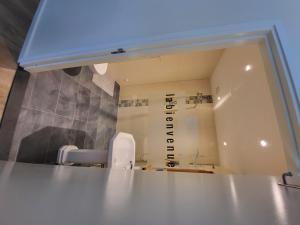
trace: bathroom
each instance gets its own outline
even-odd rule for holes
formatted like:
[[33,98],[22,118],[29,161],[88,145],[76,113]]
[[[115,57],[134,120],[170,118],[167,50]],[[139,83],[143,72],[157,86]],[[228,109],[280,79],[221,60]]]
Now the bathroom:
[[[274,106],[264,59],[260,45],[253,43],[233,47],[203,51],[191,51],[180,53],[164,54],[105,64],[89,65],[69,69],[30,73],[26,86],[9,154],[9,160],[27,163],[48,164],[57,164],[59,149],[63,146],[76,146],[76,148],[109,153],[112,140],[116,134],[121,132],[131,134],[135,143],[135,169],[226,174],[243,174],[278,175],[287,170],[283,140],[279,129],[278,118]],[[108,166],[101,161],[101,166]]]

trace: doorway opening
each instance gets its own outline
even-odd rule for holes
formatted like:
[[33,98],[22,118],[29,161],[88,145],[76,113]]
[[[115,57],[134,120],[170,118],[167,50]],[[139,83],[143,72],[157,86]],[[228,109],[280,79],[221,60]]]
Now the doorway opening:
[[132,134],[136,143],[136,165],[148,170],[158,170],[165,169],[170,171],[207,172],[226,174],[240,174],[279,175],[288,169],[284,148],[283,139],[273,101],[263,56],[263,51],[258,43],[251,43],[229,48],[207,51],[193,51],[185,53],[166,54],[155,57],[113,63],[109,64],[107,75],[120,84],[120,94],[118,108],[116,132],[124,132]]
[[[205,35],[194,32],[141,41],[138,46],[130,45],[126,46],[116,53],[106,52],[102,49],[99,53],[67,56],[57,59],[42,61],[34,64],[23,62],[26,69],[30,71],[39,71],[89,65],[97,63],[109,64],[108,68],[103,76],[86,66],[84,71],[92,77],[93,85],[88,85],[92,90],[94,85],[99,86],[107,96],[112,96],[111,103],[105,104],[104,115],[114,119],[115,127],[109,127],[109,134],[134,127],[131,123],[144,124],[134,121],[141,115],[129,116],[132,120],[123,118],[125,114],[119,113],[133,106],[138,108],[147,107],[151,111],[143,114],[154,115],[158,113],[149,105],[158,101],[150,101],[152,97],[145,97],[136,90],[132,92],[137,94],[125,96],[126,90],[136,86],[165,84],[166,88],[170,82],[170,87],[177,82],[189,82],[193,84],[207,79],[207,91],[180,84],[165,91],[163,95],[165,119],[158,127],[164,125],[165,146],[158,155],[158,148],[154,147],[149,159],[149,145],[158,142],[156,138],[149,139],[149,135],[137,151],[136,157],[143,168],[150,169],[157,169],[178,167],[183,170],[191,170],[183,167],[191,167],[208,166],[216,172],[216,167],[227,161],[231,165],[217,170],[222,173],[259,174],[277,175],[282,170],[300,171],[299,148],[299,103],[296,92],[291,79],[286,57],[283,51],[284,47],[278,36],[278,26],[268,25],[243,29],[231,27],[227,33],[223,30],[211,31],[212,35]],[[206,124],[206,120],[199,121],[196,116],[186,119],[180,120],[181,127],[180,132],[184,130],[192,136],[197,136],[194,140],[200,139],[196,134],[203,131],[202,126],[206,128],[206,134],[215,132],[215,141],[210,141],[210,147],[215,146],[214,160],[208,160],[201,152],[197,146],[188,151],[188,158],[180,153],[175,153],[174,138],[167,138],[175,134],[175,118],[168,117],[168,113],[182,116],[183,111],[189,115],[206,105],[211,108],[214,126]],[[166,63],[174,58],[190,54],[209,54],[213,52],[212,57],[218,63],[208,68],[206,77],[193,76],[181,78],[184,74],[164,68],[155,72],[155,66],[147,67],[138,62],[149,60]],[[255,159],[253,154],[260,153],[259,159],[268,156],[267,151],[262,151],[273,148],[280,149],[278,154],[271,154],[273,158],[282,159],[271,163],[262,160],[256,169],[246,169],[247,165],[232,158],[233,151],[225,151],[231,149],[243,149],[241,155],[246,159]],[[252,46],[258,53],[252,60],[238,61],[248,56],[243,54],[231,62],[227,59],[223,66],[230,79],[224,79],[223,72],[217,70],[231,50],[246,47]],[[258,124],[262,127],[261,131],[274,128],[272,135],[267,132],[257,132],[256,138],[250,137],[254,132],[239,139],[228,134],[246,133],[259,128]],[[265,107],[267,105],[272,106],[272,116],[266,115],[267,110],[258,115],[256,120],[254,110],[260,108],[260,104]],[[264,84],[268,84],[264,88],[264,97],[251,98],[260,92],[255,90]],[[224,108],[235,108],[234,104],[243,113],[236,115]],[[254,123],[244,120],[244,115],[252,114]],[[139,139],[146,129],[138,129],[135,139]],[[168,93],[179,87],[188,90],[178,93]],[[262,121],[263,116],[271,121],[273,126],[263,126],[268,120]],[[148,129],[158,123],[150,121],[144,126]],[[153,157],[160,158],[161,163],[149,163]],[[235,164],[243,165],[243,169],[230,169]],[[252,80],[254,72],[265,74]],[[276,162],[280,169],[274,170],[269,168]],[[74,82],[81,81],[86,85],[85,79],[73,78]],[[116,82],[122,86],[116,93]],[[118,103],[118,113],[112,105]],[[175,60],[175,65],[167,68],[179,68]],[[105,123],[101,124],[95,129],[102,129]],[[228,127],[233,128],[233,132],[225,131]],[[96,138],[92,138],[95,143],[101,143]],[[183,143],[182,135],[177,137]],[[180,151],[184,151],[187,147],[183,146]],[[252,146],[251,150],[246,150],[248,146]],[[158,157],[163,151],[164,157]],[[202,140],[201,144],[205,143],[206,138]],[[137,63],[134,67],[129,63]],[[194,68],[184,65],[180,67]],[[151,129],[153,133],[159,129]],[[263,78],[260,83],[254,83]],[[238,68],[238,72],[231,69]],[[241,73],[246,75],[238,77]],[[145,93],[147,88],[143,87]],[[253,107],[248,108],[252,103]],[[194,143],[191,141],[186,144]],[[143,72],[146,67],[147,71]]]

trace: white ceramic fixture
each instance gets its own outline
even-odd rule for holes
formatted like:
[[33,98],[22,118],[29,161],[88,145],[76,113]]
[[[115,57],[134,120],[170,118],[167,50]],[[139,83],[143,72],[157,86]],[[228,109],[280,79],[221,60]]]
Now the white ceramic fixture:
[[75,163],[86,164],[107,164],[109,168],[128,169],[133,169],[135,164],[135,140],[131,134],[125,133],[120,132],[111,139],[108,154],[106,150],[86,149],[78,149],[78,146],[70,145],[62,146],[59,150],[57,160],[58,165],[71,165]]
[[111,168],[127,169],[131,169],[134,167],[135,161],[135,141],[132,135],[127,133],[119,132],[121,133],[119,133],[113,137],[110,143],[110,147],[108,155],[108,167]]
[[99,64],[93,64],[91,67],[94,73],[98,74],[99,75],[105,75],[107,71],[108,67],[108,63],[103,63]]

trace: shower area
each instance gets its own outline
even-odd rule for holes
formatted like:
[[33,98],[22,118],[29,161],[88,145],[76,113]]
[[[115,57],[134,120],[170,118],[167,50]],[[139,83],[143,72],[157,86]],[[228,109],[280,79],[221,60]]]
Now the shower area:
[[125,87],[121,92],[121,96],[119,104],[117,127],[117,131],[124,131],[129,133],[133,133],[136,141],[136,157],[137,161],[144,162],[154,167],[175,166],[182,166],[187,167],[191,165],[218,165],[219,162],[218,157],[216,133],[214,120],[213,107],[213,98],[210,90],[209,79],[204,80],[182,81],[142,85]]
[[109,73],[120,85],[120,94],[117,119],[116,131],[129,133],[133,135],[136,142],[136,165],[149,169],[177,169],[181,171],[201,170],[214,173],[225,174],[279,175],[286,170],[286,162],[283,147],[282,139],[270,90],[261,50],[259,44],[250,44],[231,48],[204,52],[196,52],[168,55],[111,64]]

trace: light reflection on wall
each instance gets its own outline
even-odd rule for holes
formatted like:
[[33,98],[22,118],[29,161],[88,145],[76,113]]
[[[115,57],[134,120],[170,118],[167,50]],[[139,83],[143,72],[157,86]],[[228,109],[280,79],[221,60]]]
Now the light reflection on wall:
[[282,190],[281,190],[279,185],[277,184],[277,180],[274,176],[272,179],[272,188],[271,186],[273,200],[274,202],[274,207],[276,211],[276,215],[278,216],[278,220],[280,221],[280,224],[289,224],[288,221],[287,209],[286,204],[284,199]]
[[[105,208],[107,211],[107,213],[111,212],[118,213],[122,213],[122,209],[126,208],[127,202],[131,197],[134,178],[134,171],[132,170],[126,170],[122,171],[118,170],[110,170],[109,173],[105,191]],[[107,215],[109,218],[109,216],[113,217],[115,215]]]

